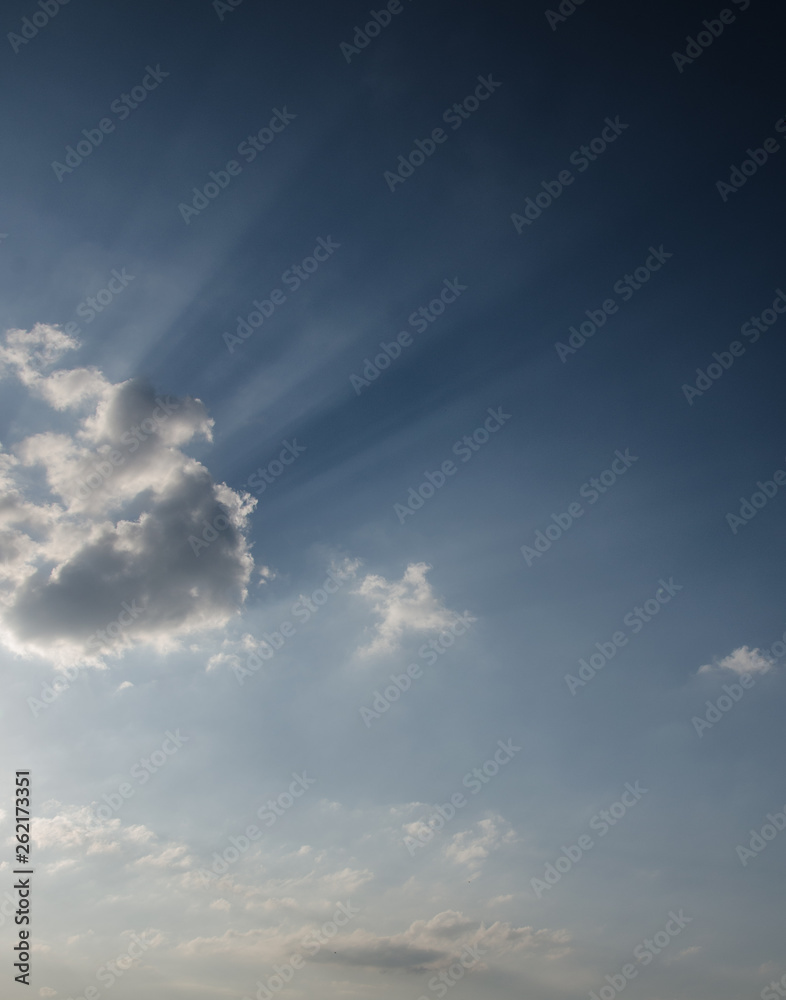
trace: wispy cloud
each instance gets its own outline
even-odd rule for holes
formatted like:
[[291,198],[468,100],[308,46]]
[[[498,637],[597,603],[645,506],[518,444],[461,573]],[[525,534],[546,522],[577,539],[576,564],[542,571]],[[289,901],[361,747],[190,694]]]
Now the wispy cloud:
[[751,649],[747,646],[741,646],[725,657],[713,664],[706,664],[700,667],[698,673],[707,673],[728,670],[739,675],[752,674],[761,674],[769,672],[775,664],[773,660],[760,652],[759,648]]

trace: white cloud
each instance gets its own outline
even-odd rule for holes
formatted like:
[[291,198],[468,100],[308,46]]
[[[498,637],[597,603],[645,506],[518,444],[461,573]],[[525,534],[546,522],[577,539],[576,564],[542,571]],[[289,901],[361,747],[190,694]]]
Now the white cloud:
[[46,375],[43,370],[78,344],[55,327],[39,325],[30,331],[9,330],[0,351],[0,375],[16,375],[33,393],[63,415],[54,419],[54,428],[17,442],[11,452],[0,449],[0,606],[0,641],[19,655],[39,654],[59,666],[80,662],[101,666],[105,655],[116,656],[137,643],[148,643],[162,650],[173,648],[180,637],[225,625],[245,599],[253,564],[245,533],[256,499],[214,482],[207,468],[180,449],[197,438],[212,440],[212,422],[199,399],[158,397],[151,387],[134,379],[113,385],[94,369],[62,369]]
[[357,651],[364,656],[395,652],[402,638],[408,634],[420,632],[442,632],[457,620],[458,614],[450,611],[438,599],[425,575],[432,568],[424,563],[415,563],[408,565],[400,581],[392,582],[379,575],[367,575],[354,592],[369,601],[379,620],[374,628],[371,642]]
[[[416,920],[404,932],[394,935],[378,935],[371,931],[357,928],[350,930],[354,917],[346,929],[330,937],[330,946],[321,948],[317,953],[304,956],[309,962],[339,964],[347,966],[418,972],[442,968],[460,957],[465,946],[477,946],[479,953],[499,956],[507,953],[524,951],[550,958],[560,957],[568,953],[569,937],[565,931],[535,930],[531,927],[514,928],[508,923],[496,922],[487,928],[484,923],[470,920],[459,911],[445,910],[428,921]],[[294,930],[280,925],[240,930],[231,928],[216,936],[195,938],[180,944],[176,950],[185,955],[220,954],[238,960],[274,962],[303,949],[304,940],[319,929],[319,924],[309,922]],[[476,968],[485,968],[485,962],[479,961]]]
[[515,832],[509,828],[503,833],[502,827],[508,825],[501,816],[493,816],[476,822],[477,832],[470,830],[462,831],[454,835],[445,849],[446,856],[455,863],[465,865],[472,871],[476,871],[493,850],[497,849],[502,845],[515,841]]
[[170,844],[162,848],[135,860],[134,864],[141,867],[152,868],[166,868],[191,866],[193,859],[186,855],[186,846],[182,844]]
[[752,674],[764,674],[773,668],[774,661],[766,655],[762,654],[758,648],[751,650],[746,645],[736,649],[730,654],[716,663],[703,665],[698,672],[703,673],[714,672],[720,670],[729,670],[739,675]]
[[122,827],[119,818],[99,819],[89,807],[63,806],[55,800],[50,800],[42,807],[44,811],[55,812],[53,816],[40,816],[33,818],[31,825],[31,837],[37,847],[42,849],[53,848],[59,854],[74,850],[87,854],[105,853],[120,847],[121,842],[132,844],[147,843],[154,838],[154,833],[141,826]]
[[[123,825],[119,818],[99,819],[90,807],[66,805],[51,799],[42,808],[42,812],[54,814],[35,817],[31,825],[31,838],[44,859],[44,866],[50,875],[65,871],[80,870],[92,865],[101,866],[104,871],[112,871],[117,874],[124,869],[128,878],[141,874],[149,881],[154,874],[181,879],[197,866],[195,858],[189,855],[185,844],[170,841],[162,842],[151,829],[139,824]],[[56,857],[55,861],[47,864],[46,859],[49,851]],[[61,855],[73,855],[67,859]]]
[[57,327],[37,323],[31,331],[15,329],[7,331],[4,346],[0,344],[0,371],[6,369],[13,372],[24,385],[31,387],[37,385],[42,379],[40,369],[56,361],[65,351],[73,348],[75,342]]
[[223,666],[240,666],[246,663],[250,655],[255,654],[259,659],[261,651],[266,651],[268,644],[255,638],[249,633],[245,633],[238,639],[224,638],[221,643],[221,650],[208,659],[206,667],[207,673],[216,670]]
[[[439,969],[458,959],[464,946],[477,946],[480,952],[500,956],[509,952],[525,951],[553,958],[567,954],[569,937],[565,931],[535,930],[531,927],[514,928],[511,924],[497,921],[487,928],[484,923],[470,920],[459,911],[445,910],[428,921],[416,920],[401,934],[389,936],[379,936],[367,930],[356,929],[332,949],[323,949],[313,960],[386,969],[421,971]],[[476,968],[485,968],[485,961],[479,961]]]

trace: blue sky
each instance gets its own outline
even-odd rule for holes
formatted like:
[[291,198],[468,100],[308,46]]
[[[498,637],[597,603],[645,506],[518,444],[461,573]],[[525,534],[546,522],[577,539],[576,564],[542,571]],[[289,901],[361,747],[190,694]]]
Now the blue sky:
[[405,0],[386,5],[116,4],[13,2],[5,11],[2,231],[0,668],[3,680],[2,925],[8,992],[13,988],[14,770],[30,770],[32,789],[30,984],[38,997],[81,998],[455,998],[726,1000],[759,995],[786,974],[780,931],[786,793],[780,773],[786,625],[782,602],[786,447],[781,436],[786,280],[782,244],[786,117],[779,95],[783,18],[757,0],[633,9],[627,4],[470,8]]

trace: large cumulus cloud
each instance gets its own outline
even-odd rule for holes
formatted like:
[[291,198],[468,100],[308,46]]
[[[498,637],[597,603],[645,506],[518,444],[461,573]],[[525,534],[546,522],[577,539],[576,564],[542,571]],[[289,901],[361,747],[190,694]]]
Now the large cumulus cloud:
[[212,423],[201,400],[160,395],[139,379],[113,384],[96,368],[47,370],[66,352],[80,346],[57,328],[39,324],[30,331],[9,330],[0,349],[0,375],[15,377],[49,407],[52,429],[28,435],[0,454],[0,640],[22,655],[39,654],[60,665],[84,662],[102,665],[104,655],[116,655],[139,641],[167,649],[188,633],[223,626],[244,601],[253,563],[245,531],[257,500],[214,481],[207,468],[181,449],[196,439],[212,440]]

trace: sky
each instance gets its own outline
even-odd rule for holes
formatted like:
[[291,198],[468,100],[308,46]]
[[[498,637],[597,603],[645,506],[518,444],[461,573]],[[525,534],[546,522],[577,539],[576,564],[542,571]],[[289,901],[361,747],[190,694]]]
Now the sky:
[[250,0],[180,3],[12,0],[4,9],[2,189],[0,193],[0,666],[2,995],[84,1000],[270,1000],[470,1000],[729,1000],[786,995],[781,886],[786,865],[782,706],[786,683],[783,373],[786,294],[782,9],[756,0],[654,5],[579,3],[467,6],[421,0],[265,6]]

